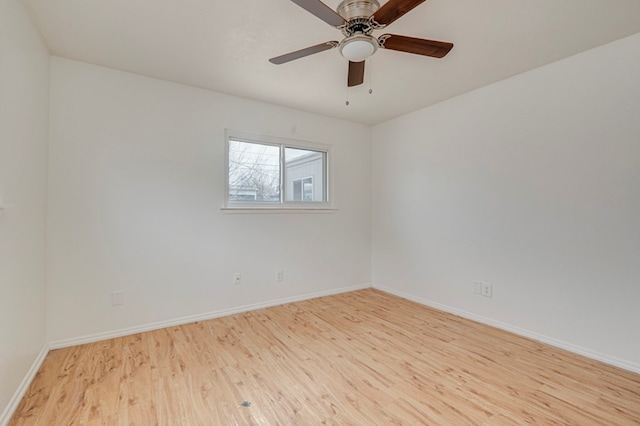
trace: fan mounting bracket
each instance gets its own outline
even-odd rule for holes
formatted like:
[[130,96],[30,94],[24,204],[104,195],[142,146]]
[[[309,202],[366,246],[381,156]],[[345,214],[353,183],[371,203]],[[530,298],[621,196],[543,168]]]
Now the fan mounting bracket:
[[381,35],[378,39],[378,42],[379,46],[383,48],[385,47],[384,45],[386,40],[392,36],[388,34],[383,34],[385,35]]
[[375,20],[373,16],[372,16],[368,19],[369,23],[369,24],[372,28],[372,29],[376,30],[385,28],[388,25],[384,24],[381,24],[376,21]]

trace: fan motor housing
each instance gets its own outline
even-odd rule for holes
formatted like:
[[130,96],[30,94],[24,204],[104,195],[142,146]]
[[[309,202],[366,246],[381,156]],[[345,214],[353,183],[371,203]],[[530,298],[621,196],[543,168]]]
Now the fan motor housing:
[[380,6],[378,0],[343,0],[337,8],[337,13],[347,21],[357,18],[365,18],[367,19],[377,11]]

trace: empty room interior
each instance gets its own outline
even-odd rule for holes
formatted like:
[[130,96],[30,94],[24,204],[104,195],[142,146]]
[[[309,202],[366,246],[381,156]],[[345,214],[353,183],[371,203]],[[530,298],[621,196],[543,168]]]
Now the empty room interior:
[[541,0],[536,2],[441,0],[223,0],[152,1],[0,0],[0,425],[432,424],[437,425],[571,424],[640,425],[640,1]]

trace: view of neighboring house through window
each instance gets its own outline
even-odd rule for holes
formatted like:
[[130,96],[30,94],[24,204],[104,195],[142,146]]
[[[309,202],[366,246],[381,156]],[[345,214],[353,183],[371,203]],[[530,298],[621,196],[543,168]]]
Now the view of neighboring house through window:
[[232,205],[262,205],[272,207],[278,205],[300,205],[324,203],[328,202],[327,187],[328,150],[306,147],[304,142],[300,142],[300,146],[288,142],[279,143],[271,138],[264,142],[228,136],[228,203]]
[[325,201],[324,189],[323,187],[326,158],[326,152],[303,149],[286,147],[285,150],[285,200],[298,202]]

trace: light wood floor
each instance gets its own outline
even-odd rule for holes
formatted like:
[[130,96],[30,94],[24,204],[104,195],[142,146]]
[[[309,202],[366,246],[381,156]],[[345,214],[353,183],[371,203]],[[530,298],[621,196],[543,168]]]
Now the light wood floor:
[[50,352],[10,425],[304,425],[327,424],[350,425],[510,425],[533,424],[615,425],[640,424],[640,376],[374,290],[363,290],[90,344]]

